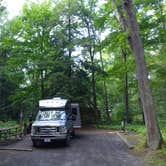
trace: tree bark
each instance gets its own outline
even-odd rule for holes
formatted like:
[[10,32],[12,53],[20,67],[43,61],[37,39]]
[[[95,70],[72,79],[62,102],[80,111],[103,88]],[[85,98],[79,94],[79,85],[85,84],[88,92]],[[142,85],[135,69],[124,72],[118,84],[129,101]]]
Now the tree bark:
[[43,100],[45,96],[44,80],[43,71],[41,68],[41,74],[40,72],[41,78],[41,96]]
[[[105,110],[107,118],[109,118],[109,112],[108,99],[108,95],[107,90],[106,79],[104,75],[103,78],[104,79],[103,82],[104,98]],[[104,68],[103,59],[102,54],[101,43],[99,39],[99,48],[100,46],[99,50],[100,56],[101,65],[103,72],[105,71]]]
[[96,92],[96,87],[95,72],[94,53],[95,55],[95,45],[94,41],[91,40],[92,36],[94,35],[94,31],[93,30],[91,31],[93,32],[89,31],[94,28],[90,25],[91,23],[91,21],[90,20],[86,20],[86,17],[84,20],[87,27],[86,27],[88,32],[88,36],[90,40],[88,47],[89,54],[91,63],[91,67],[92,79],[91,77],[92,81],[91,79],[92,85],[92,92],[93,106],[95,113],[96,119],[96,123],[100,118],[100,112],[97,107]]
[[72,1],[68,0],[68,42],[69,46],[68,50],[69,62],[69,79],[71,79],[71,56],[72,52],[71,45],[72,40],[71,27],[71,11],[70,13],[71,7],[71,2]]
[[140,94],[138,94],[138,104],[139,108],[141,111],[142,117],[142,121],[145,126],[145,120],[144,115],[143,108],[141,100]]
[[68,95],[71,96],[72,92],[72,85],[71,81],[72,83],[72,77],[71,79],[72,75],[72,68],[71,64],[72,50],[71,46],[72,38],[72,33],[71,29],[72,31],[71,23],[72,19],[71,21],[71,0],[68,0],[68,59],[69,57],[68,63],[69,61],[68,68],[68,76],[69,80],[68,85],[69,83],[68,90]]
[[100,118],[100,114],[98,109],[97,108],[96,93],[96,85],[95,76],[94,61],[94,52],[92,50],[92,46],[90,46],[89,51],[91,61],[91,65],[92,79],[92,91],[93,101],[93,105],[95,112],[96,116],[95,114],[96,118],[96,120],[97,122]]
[[140,36],[139,26],[137,22],[137,21],[133,8],[132,0],[123,0],[123,4],[126,15],[128,28],[129,28],[130,41],[129,43],[130,45],[135,58],[136,67],[138,83],[140,95],[143,106],[144,113],[145,119],[145,123],[147,131],[147,143],[148,147],[152,149],[156,149],[160,147],[162,140],[162,138],[158,124],[157,119],[156,113],[153,101],[152,94],[150,87],[150,82],[149,84],[147,69],[145,61],[143,44],[142,43]]
[[[129,123],[129,107],[128,92],[128,75],[127,71],[125,71],[124,76],[124,100],[125,114],[125,122],[128,123]],[[122,49],[122,54],[124,61],[124,63],[126,66],[127,56],[126,50]]]

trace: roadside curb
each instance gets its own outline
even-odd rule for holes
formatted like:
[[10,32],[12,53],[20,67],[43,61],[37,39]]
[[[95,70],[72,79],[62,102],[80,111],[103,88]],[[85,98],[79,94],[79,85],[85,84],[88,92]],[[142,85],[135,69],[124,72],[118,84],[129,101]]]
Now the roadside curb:
[[118,132],[115,133],[122,139],[122,140],[127,146],[129,149],[133,149],[134,147],[135,146],[131,144],[122,136],[123,135]]
[[8,150],[21,151],[25,151],[32,152],[34,150],[32,149],[19,148],[0,148],[0,150]]

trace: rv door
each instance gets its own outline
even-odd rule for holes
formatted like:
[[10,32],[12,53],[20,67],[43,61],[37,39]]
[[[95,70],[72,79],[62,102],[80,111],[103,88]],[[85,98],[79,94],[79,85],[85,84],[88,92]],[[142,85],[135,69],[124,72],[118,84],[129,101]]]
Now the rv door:
[[71,105],[72,113],[73,127],[76,128],[81,128],[81,119],[80,115],[79,104],[77,103],[72,103]]

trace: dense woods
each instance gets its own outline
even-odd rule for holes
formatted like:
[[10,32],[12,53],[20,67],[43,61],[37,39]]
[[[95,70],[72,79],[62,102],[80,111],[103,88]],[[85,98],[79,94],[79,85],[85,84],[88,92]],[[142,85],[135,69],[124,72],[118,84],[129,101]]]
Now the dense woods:
[[166,50],[166,30],[166,7],[163,0],[148,0],[144,1],[138,0],[113,0],[109,1],[89,0],[73,0],[45,1],[40,3],[28,2],[24,4],[22,11],[19,16],[13,18],[8,21],[6,9],[1,0],[0,3],[0,106],[0,121],[19,120],[22,112],[25,120],[30,116],[35,115],[38,105],[38,100],[58,96],[71,99],[72,101],[80,103],[82,119],[84,124],[103,123],[118,124],[123,120],[127,123],[145,123],[147,130],[147,144],[154,149],[160,146],[162,140],[158,123],[164,124],[166,116],[166,58],[165,54]]

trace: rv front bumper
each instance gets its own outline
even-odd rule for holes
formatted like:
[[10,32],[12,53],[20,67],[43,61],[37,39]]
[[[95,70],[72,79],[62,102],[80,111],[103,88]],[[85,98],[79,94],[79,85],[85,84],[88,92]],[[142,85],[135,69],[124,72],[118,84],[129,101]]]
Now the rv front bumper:
[[65,140],[67,136],[67,134],[58,134],[60,135],[51,136],[47,135],[49,136],[45,135],[46,136],[40,135],[31,135],[31,140],[33,141],[34,140],[38,140],[46,142],[48,142],[46,141],[50,142],[58,140]]

